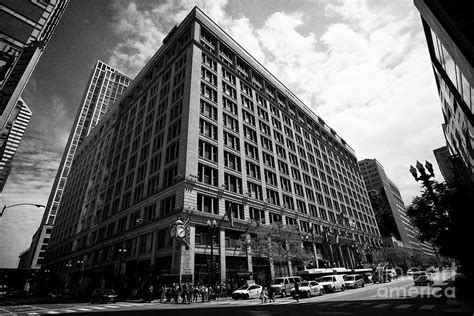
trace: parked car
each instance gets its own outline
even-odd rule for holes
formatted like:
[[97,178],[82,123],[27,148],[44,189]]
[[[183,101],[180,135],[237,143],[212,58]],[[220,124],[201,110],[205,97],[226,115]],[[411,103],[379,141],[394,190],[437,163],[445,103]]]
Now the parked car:
[[364,287],[365,285],[364,279],[362,275],[346,275],[343,277],[344,279],[345,288],[353,288]]
[[113,289],[107,288],[103,289],[95,289],[92,294],[91,303],[97,302],[102,303],[113,302],[113,303],[117,302],[118,296]]
[[294,285],[296,279],[299,283],[303,282],[302,278],[298,276],[293,276],[295,277],[280,277],[273,279],[270,285],[275,292],[275,295],[281,295],[281,297],[285,297],[286,295],[290,293],[291,289],[295,286]]
[[433,285],[434,283],[433,279],[430,274],[425,271],[418,271],[413,274],[414,285]]
[[[304,281],[300,283],[299,284],[299,295],[302,297],[310,297],[314,295],[323,295],[324,291],[323,286],[318,283],[319,282],[313,281]],[[294,296],[295,292],[295,288],[293,287],[290,291],[291,296]]]
[[409,275],[409,276],[414,274],[416,272],[420,271],[420,269],[415,267],[411,267],[413,268],[409,268],[407,271],[407,275]]
[[389,274],[391,279],[393,280],[394,279],[398,278],[398,275],[395,269],[385,269],[385,273]]
[[8,294],[9,290],[8,292],[8,286],[5,284],[0,284],[0,297],[4,297]]
[[317,278],[317,282],[323,286],[324,290],[324,292],[334,292],[338,290],[344,291],[345,289],[345,283],[344,279],[342,275],[328,275],[330,276],[325,276],[318,279]]
[[247,285],[249,284],[245,285],[244,285],[232,293],[232,298],[237,300],[238,299],[245,299],[258,298],[260,294],[263,289],[261,285],[255,284]]

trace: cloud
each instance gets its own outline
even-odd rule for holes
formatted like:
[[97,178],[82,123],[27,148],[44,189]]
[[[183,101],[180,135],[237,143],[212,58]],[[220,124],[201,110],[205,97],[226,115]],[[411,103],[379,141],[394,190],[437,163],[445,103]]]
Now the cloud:
[[134,3],[115,7],[118,11],[115,29],[124,35],[124,41],[112,50],[111,63],[127,72],[137,72],[161,45],[161,40],[173,25],[179,23],[196,3],[222,28],[330,125],[355,149],[358,158],[376,158],[384,165],[386,172],[399,187],[407,205],[411,200],[411,196],[418,194],[419,187],[406,169],[417,160],[433,159],[432,150],[444,144],[441,128],[442,119],[425,41],[418,13],[409,1],[396,2],[388,1],[345,0],[341,1],[320,1],[328,23],[324,24],[322,30],[311,30],[312,13],[298,10],[298,5],[294,5],[291,10],[270,12],[269,16],[257,23],[241,12],[237,18],[227,14],[227,1],[192,1],[162,2],[154,7],[139,7]]

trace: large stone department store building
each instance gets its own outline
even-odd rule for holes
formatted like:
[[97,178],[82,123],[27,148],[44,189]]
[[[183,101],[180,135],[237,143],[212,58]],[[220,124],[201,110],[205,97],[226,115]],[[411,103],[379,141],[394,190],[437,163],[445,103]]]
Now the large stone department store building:
[[[220,222],[213,253],[220,267],[214,280],[223,281],[246,275],[264,283],[277,275],[291,275],[303,266],[292,262],[277,264],[239,248],[239,240],[252,221],[267,224],[281,222],[285,225],[297,225],[304,235],[314,229],[316,236],[327,235],[326,239],[313,239],[314,267],[335,266],[355,267],[366,260],[357,246],[376,247],[380,246],[380,235],[354,152],[342,138],[201,11],[197,7],[163,39],[163,45],[86,139],[76,153],[59,209],[46,257],[45,266],[65,286],[77,283],[86,288],[94,288],[101,282],[112,283],[119,278],[127,288],[133,280],[155,276],[162,279],[171,278],[185,282],[210,282],[208,265],[211,251],[207,220]],[[170,236],[170,229],[179,214],[185,220],[189,214],[189,247]],[[233,226],[222,217],[231,206]],[[351,226],[335,224],[342,213]]]

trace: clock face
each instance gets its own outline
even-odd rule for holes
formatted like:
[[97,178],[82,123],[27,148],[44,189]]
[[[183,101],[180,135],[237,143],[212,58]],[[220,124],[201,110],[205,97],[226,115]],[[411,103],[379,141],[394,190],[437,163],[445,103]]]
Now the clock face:
[[186,236],[186,232],[185,227],[178,227],[177,230],[177,236],[181,238],[184,238]]

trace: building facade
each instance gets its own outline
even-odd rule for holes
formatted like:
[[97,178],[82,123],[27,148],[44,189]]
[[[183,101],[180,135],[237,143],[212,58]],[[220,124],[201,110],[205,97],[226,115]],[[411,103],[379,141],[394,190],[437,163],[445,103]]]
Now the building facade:
[[433,150],[433,152],[436,160],[440,171],[445,181],[449,181],[451,182],[455,180],[455,174],[450,158],[451,155],[447,146],[444,146]]
[[474,9],[474,2],[466,0],[454,1],[415,0],[414,2],[421,15],[422,22],[427,42],[442,108],[444,119],[443,129],[450,155],[457,155],[464,166],[465,172],[472,182],[474,178],[474,52],[474,35],[472,31],[474,20],[472,13]]
[[48,244],[58,208],[61,202],[61,198],[77,148],[81,145],[85,138],[93,129],[122,93],[131,81],[131,78],[117,70],[102,62],[98,61],[92,70],[84,92],[63,154],[43,216],[40,226],[33,236],[28,259],[30,268],[40,268],[44,258],[44,254]]
[[0,145],[4,142],[9,132],[8,129],[11,125],[12,113],[31,75],[67,5],[68,0],[53,0],[49,1],[37,0],[18,0],[0,0],[0,133]]
[[[311,241],[316,266],[329,263],[334,266],[355,267],[362,260],[356,245],[377,247],[381,244],[380,235],[354,152],[342,138],[201,11],[197,7],[164,38],[163,44],[111,110],[104,117],[80,147],[73,162],[46,257],[46,267],[58,275],[57,284],[67,284],[79,292],[94,288],[98,282],[115,283],[116,288],[129,289],[152,277],[153,281],[212,282],[208,265],[212,254],[219,266],[215,280],[239,282],[244,275],[264,282],[277,275],[290,275],[303,268],[294,262],[276,264],[239,247],[239,242],[252,223],[294,225],[305,235],[313,231],[317,238]],[[178,217],[187,218],[186,244],[179,242],[172,227]],[[210,242],[207,220],[219,222],[214,244]],[[233,225],[222,218],[227,211],[231,214]],[[338,224],[341,215],[348,220]]]
[[406,209],[398,187],[390,180],[386,174],[382,165],[375,159],[364,159],[358,163],[361,171],[363,175],[366,187],[369,194],[373,209],[376,215],[382,236],[386,238],[394,238],[403,243],[404,247],[423,252],[430,256],[435,256],[435,252],[433,246],[428,243],[419,241],[417,237],[418,232],[412,225],[406,214]]
[[0,194],[3,190],[11,170],[14,156],[25,132],[32,115],[31,111],[23,100],[20,98],[17,103],[16,107],[11,114],[13,118],[8,120],[11,125],[7,129],[9,134],[5,135],[5,140],[0,149]]

